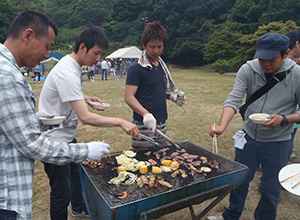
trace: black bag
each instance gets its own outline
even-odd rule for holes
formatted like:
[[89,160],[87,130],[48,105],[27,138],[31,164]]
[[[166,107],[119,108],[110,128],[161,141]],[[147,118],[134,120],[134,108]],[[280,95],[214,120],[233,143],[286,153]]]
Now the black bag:
[[288,75],[293,67],[293,65],[289,70],[278,73],[271,78],[266,84],[259,89],[243,104],[239,107],[239,113],[240,113],[243,120],[244,122],[245,118],[245,113],[249,105],[251,104],[272,88],[279,82],[283,80],[286,77],[287,73]]

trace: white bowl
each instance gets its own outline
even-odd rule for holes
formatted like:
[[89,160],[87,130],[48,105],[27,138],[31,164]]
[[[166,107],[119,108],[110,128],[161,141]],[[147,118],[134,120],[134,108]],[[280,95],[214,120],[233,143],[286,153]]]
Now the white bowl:
[[259,124],[270,121],[272,119],[267,119],[267,117],[271,115],[263,113],[254,113],[256,114],[252,114],[248,117],[255,123],[258,123]]
[[90,102],[95,109],[100,110],[104,110],[110,107],[110,105],[106,103],[94,102]]
[[65,118],[65,116],[56,116],[52,118],[40,118],[41,122],[45,125],[57,125],[62,123]]

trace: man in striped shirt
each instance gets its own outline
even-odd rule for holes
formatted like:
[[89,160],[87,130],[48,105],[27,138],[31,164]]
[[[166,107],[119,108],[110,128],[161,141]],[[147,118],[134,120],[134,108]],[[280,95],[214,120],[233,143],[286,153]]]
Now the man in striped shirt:
[[49,58],[49,49],[53,45],[55,37],[59,31],[53,20],[43,13],[32,11],[26,11],[17,16],[10,26],[6,41],[0,45],[0,116],[1,123],[0,126],[0,219],[18,219],[27,220],[31,219],[32,199],[32,191],[34,167],[34,160],[36,159],[44,162],[62,165],[71,162],[80,162],[88,158],[94,160],[98,159],[105,154],[109,153],[110,145],[100,142],[93,142],[85,144],[70,144],[54,141],[47,138],[40,132],[39,123],[35,114],[35,97],[32,89],[25,77],[21,74],[20,67],[24,66],[32,68],[45,58]]

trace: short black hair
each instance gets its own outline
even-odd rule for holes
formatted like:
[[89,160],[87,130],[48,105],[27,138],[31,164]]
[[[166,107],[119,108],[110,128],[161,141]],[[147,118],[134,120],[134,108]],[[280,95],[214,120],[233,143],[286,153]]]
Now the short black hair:
[[109,45],[108,37],[107,36],[102,29],[98,26],[93,26],[86,28],[80,35],[77,39],[76,44],[74,50],[75,53],[77,53],[79,49],[80,44],[83,43],[84,43],[87,49],[87,52],[93,47],[97,44],[97,45],[106,50],[108,49]]
[[25,11],[17,16],[10,25],[8,32],[7,38],[12,38],[16,39],[22,32],[28,28],[32,28],[34,31],[37,37],[47,36],[48,32],[49,26],[54,30],[56,36],[58,33],[58,28],[56,24],[49,16],[44,13],[36,11]]
[[289,32],[286,36],[288,36],[290,40],[289,48],[292,49],[293,49],[297,41],[300,41],[300,29],[296,30],[294,30]]

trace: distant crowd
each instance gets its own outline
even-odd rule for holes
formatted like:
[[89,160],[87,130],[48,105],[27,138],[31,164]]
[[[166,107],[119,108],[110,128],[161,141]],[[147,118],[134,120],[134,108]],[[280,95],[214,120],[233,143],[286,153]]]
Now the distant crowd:
[[95,82],[95,74],[100,74],[102,75],[101,79],[104,80],[108,80],[109,78],[113,78],[120,79],[127,75],[128,70],[134,61],[134,59],[120,59],[122,58],[114,60],[115,59],[103,59],[95,64],[96,65],[90,66],[84,65],[82,68],[82,72],[81,76],[83,81],[83,76],[86,74],[88,76],[88,80],[92,82]]

